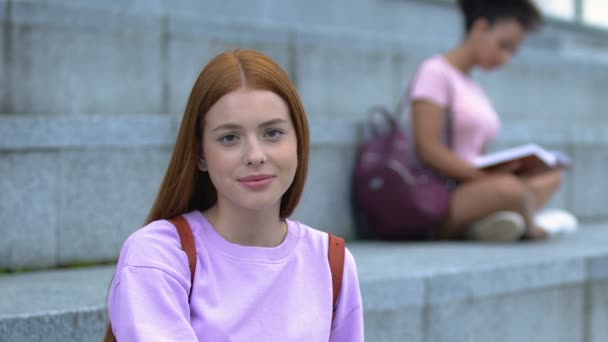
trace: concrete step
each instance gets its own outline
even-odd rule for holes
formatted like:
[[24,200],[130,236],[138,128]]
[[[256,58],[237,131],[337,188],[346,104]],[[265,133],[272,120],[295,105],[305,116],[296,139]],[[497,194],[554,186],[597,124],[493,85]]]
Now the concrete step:
[[[110,117],[32,116],[14,116],[2,115],[0,121],[0,211],[4,223],[0,228],[0,268],[14,269],[63,265],[86,262],[96,263],[115,259],[125,238],[143,224],[167,165],[179,120],[171,116],[114,116]],[[568,153],[574,161],[574,167],[568,174],[563,188],[552,202],[552,206],[568,208],[585,220],[608,219],[608,212],[603,204],[608,185],[604,177],[608,154],[608,129],[594,122],[593,126],[584,122],[574,124],[531,122],[505,123],[497,147],[505,147],[533,141]],[[310,119],[312,145],[308,179],[302,200],[293,216],[311,225],[351,238],[355,236],[350,206],[351,171],[355,161],[358,137],[357,121],[344,119],[339,120],[314,117]],[[35,243],[36,249],[29,248]]]
[[101,341],[106,317],[104,304],[114,267],[108,266],[66,270],[57,270],[32,272],[10,275],[0,275],[0,292],[2,296],[0,303],[0,341],[5,342],[40,341]]
[[[401,1],[343,0],[330,2],[319,0],[305,2],[290,0],[277,4],[264,0],[249,1],[246,5],[234,0],[205,2],[191,1],[110,2],[96,3],[59,0],[43,1],[0,1],[0,28],[6,62],[0,66],[0,112],[83,115],[125,112],[143,114],[182,113],[192,84],[203,65],[218,52],[231,48],[244,47],[259,49],[276,59],[287,71],[296,84],[310,115],[336,117],[361,117],[369,106],[379,103],[392,106],[403,94],[414,70],[423,58],[450,49],[461,37],[461,20],[453,5],[419,1]],[[608,34],[592,34],[584,30],[567,30],[552,24],[540,36],[534,37],[509,67],[487,77],[480,75],[500,113],[513,118],[540,117],[546,119],[601,118],[608,102],[602,91],[607,81]],[[95,87],[90,87],[90,78],[96,78]]]
[[[500,244],[460,243],[423,243],[349,242],[348,246],[356,258],[365,309],[366,341],[475,341],[511,342],[530,341],[598,342],[608,340],[608,327],[604,324],[608,318],[608,222],[585,225],[574,235],[539,243]],[[105,298],[114,267],[107,266],[83,269],[48,271],[0,276],[0,292],[3,296],[0,306],[0,341],[99,341],[105,326]]]

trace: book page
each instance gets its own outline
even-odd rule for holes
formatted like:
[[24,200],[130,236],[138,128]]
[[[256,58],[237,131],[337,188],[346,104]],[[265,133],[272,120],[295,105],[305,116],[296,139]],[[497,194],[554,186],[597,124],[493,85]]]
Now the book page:
[[479,168],[489,172],[504,171],[508,171],[520,176],[527,176],[545,172],[551,169],[560,168],[568,168],[571,164],[570,158],[561,151],[549,151],[536,144],[531,143],[491,153],[480,157],[475,161],[474,165]]
[[557,159],[555,155],[535,144],[531,143],[529,144],[523,145],[487,154],[476,159],[474,165],[479,168],[485,168],[497,166],[504,163],[521,159],[527,157],[535,156],[536,159],[539,159],[538,162],[543,163],[550,167],[555,166]]

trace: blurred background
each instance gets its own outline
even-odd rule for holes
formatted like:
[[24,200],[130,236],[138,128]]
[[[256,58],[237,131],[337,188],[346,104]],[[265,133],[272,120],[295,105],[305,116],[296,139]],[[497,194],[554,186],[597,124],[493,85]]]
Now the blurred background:
[[[12,272],[60,267],[90,266],[114,261],[126,237],[142,225],[163,176],[190,89],[201,68],[218,52],[238,47],[260,49],[282,64],[299,90],[310,119],[313,145],[308,183],[295,217],[313,226],[356,239],[350,207],[350,178],[358,140],[358,126],[368,109],[377,103],[393,109],[405,92],[416,66],[425,58],[454,47],[463,34],[460,15],[453,0],[106,0],[0,0],[0,267],[8,278]],[[549,20],[540,33],[531,36],[511,64],[490,76],[481,72],[474,75],[486,88],[505,124],[495,149],[532,141],[567,152],[576,163],[554,205],[572,210],[587,224],[608,219],[606,207],[608,151],[608,95],[608,0],[536,0]],[[108,273],[104,273],[102,288],[106,287]]]
[[[259,49],[280,62],[300,91],[312,125],[313,153],[308,187],[296,216],[313,225],[353,238],[348,189],[357,138],[356,124],[373,104],[395,108],[420,60],[455,46],[461,37],[461,18],[452,1],[379,0],[289,1],[261,0],[250,1],[138,0],[91,1],[87,0],[4,0],[0,2],[0,59],[0,215],[1,219],[0,268],[18,269],[114,259],[124,239],[142,224],[158,188],[191,86],[203,66],[219,51],[239,47]],[[577,165],[553,205],[569,208],[588,221],[608,216],[602,205],[606,188],[603,166],[608,159],[606,128],[608,100],[604,90],[608,84],[608,2],[601,0],[542,0],[537,2],[545,11],[549,23],[538,35],[532,35],[512,63],[496,73],[475,75],[486,88],[505,124],[495,149],[531,141],[570,153]],[[36,240],[36,250],[26,249]]]

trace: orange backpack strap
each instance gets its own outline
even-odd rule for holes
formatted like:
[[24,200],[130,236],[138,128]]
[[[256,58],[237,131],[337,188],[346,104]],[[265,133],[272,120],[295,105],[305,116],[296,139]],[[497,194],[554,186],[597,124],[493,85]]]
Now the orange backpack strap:
[[332,279],[333,291],[332,322],[335,316],[342,284],[344,264],[345,254],[345,240],[330,233],[328,233],[329,238],[328,249],[328,256]]
[[181,241],[182,247],[186,254],[187,255],[191,278],[191,285],[188,297],[188,301],[190,302],[192,291],[194,284],[194,278],[197,261],[197,254],[195,242],[191,227],[186,219],[183,215],[174,217],[168,220],[176,227]]

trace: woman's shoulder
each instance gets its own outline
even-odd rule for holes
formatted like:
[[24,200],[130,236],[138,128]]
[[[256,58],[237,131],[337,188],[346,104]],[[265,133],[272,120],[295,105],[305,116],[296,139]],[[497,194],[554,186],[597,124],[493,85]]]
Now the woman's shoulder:
[[[353,255],[349,250],[347,243],[345,250],[343,276],[343,290],[355,297],[348,299],[356,301],[359,295],[357,267],[356,261]],[[313,228],[302,223],[295,221],[301,228],[301,232],[305,239],[306,243],[313,245],[316,254],[321,254],[328,258],[329,256],[329,237],[328,232]],[[329,268],[329,260],[327,264]]]
[[[290,220],[290,224],[297,225],[299,228],[298,234],[299,233],[301,239],[306,243],[314,246],[319,249],[323,249],[326,253],[328,251],[329,243],[329,238],[328,231],[326,231],[311,227],[301,222],[297,221]],[[354,264],[354,258],[347,248],[346,250],[345,264]],[[328,229],[332,227],[325,227],[322,229]]]
[[453,72],[452,68],[442,55],[436,55],[431,57],[430,57],[420,63],[417,69],[415,79],[434,80],[434,81],[445,80],[449,80],[453,76]]
[[156,220],[137,230],[128,237],[122,247],[118,265],[118,269],[126,266],[145,267],[150,267],[164,270],[174,268],[178,260],[185,259],[186,256],[182,249],[179,235],[174,225],[166,220]]
[[409,98],[411,101],[421,99],[428,100],[442,107],[446,106],[449,101],[449,91],[454,87],[456,80],[453,70],[450,70],[448,63],[442,55],[436,55],[422,62],[416,72],[414,77],[411,82],[409,92]]
[[421,70],[425,70],[442,71],[448,69],[448,65],[445,60],[443,56],[438,54],[427,58],[420,63],[418,69]]
[[295,234],[299,237],[298,238],[306,243],[319,244],[327,244],[328,238],[327,232],[319,229],[314,228],[299,221],[288,219],[288,225],[290,228],[290,233]]

